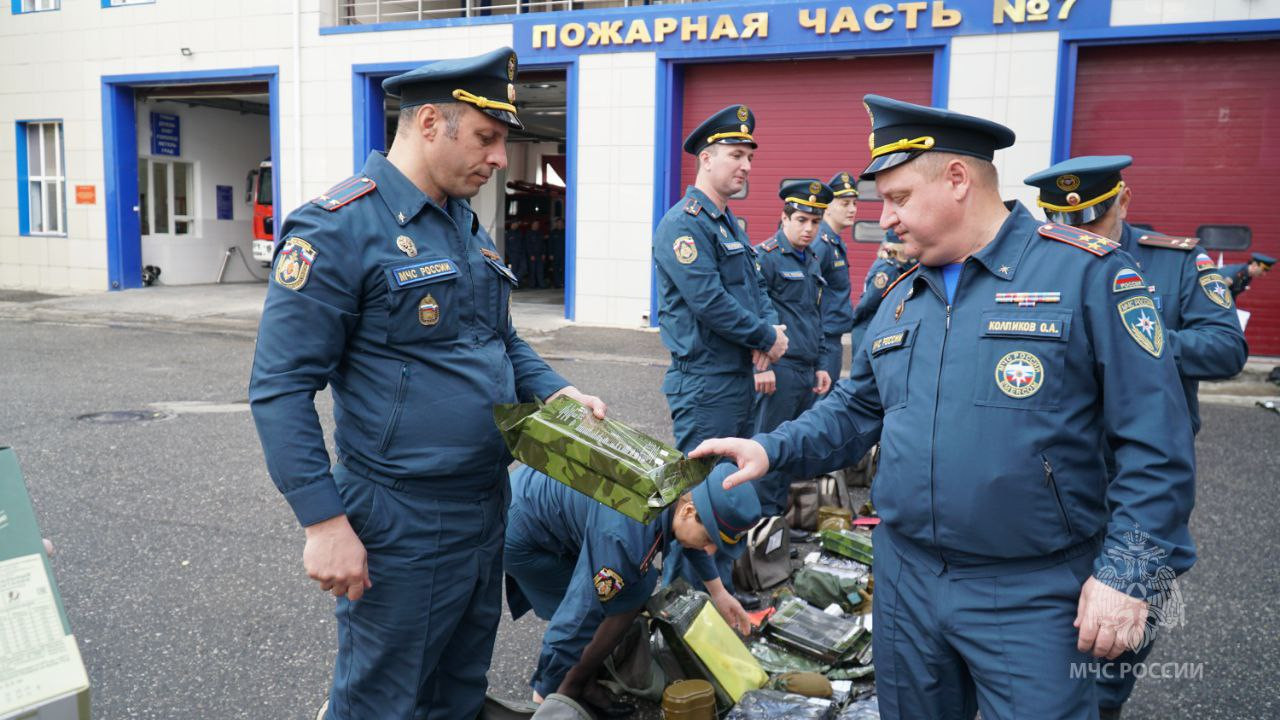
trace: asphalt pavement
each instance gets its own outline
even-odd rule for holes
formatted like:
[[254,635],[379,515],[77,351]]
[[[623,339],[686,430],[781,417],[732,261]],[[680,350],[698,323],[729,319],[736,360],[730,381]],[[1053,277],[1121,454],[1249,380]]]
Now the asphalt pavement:
[[[306,578],[301,569],[302,532],[267,476],[245,396],[253,348],[253,317],[177,318],[172,314],[94,313],[93,302],[0,298],[0,444],[15,447],[45,533],[58,548],[52,563],[91,678],[95,718],[234,718],[310,720],[327,689],[334,651],[333,601]],[[1203,406],[1204,427],[1198,439],[1199,483],[1193,530],[1201,551],[1198,565],[1181,580],[1187,623],[1165,635],[1148,662],[1183,666],[1181,679],[1149,677],[1140,682],[1125,718],[1280,718],[1280,633],[1276,631],[1280,544],[1280,414],[1243,404]],[[666,358],[653,332],[568,326],[548,321],[527,339],[578,387],[606,398],[615,416],[670,440],[670,424],[659,388]],[[514,623],[504,616],[489,678],[494,689],[505,697],[526,697],[543,625],[531,616]],[[109,423],[79,418],[89,414],[124,410],[159,411],[164,419]],[[330,400],[325,392],[317,399],[327,429],[331,430]]]

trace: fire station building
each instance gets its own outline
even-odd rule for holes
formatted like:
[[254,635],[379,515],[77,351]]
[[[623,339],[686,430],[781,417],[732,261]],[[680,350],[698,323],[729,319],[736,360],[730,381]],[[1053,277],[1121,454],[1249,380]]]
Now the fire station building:
[[[748,189],[732,205],[758,243],[777,227],[779,181],[859,170],[867,163],[870,124],[860,98],[870,92],[980,115],[1013,127],[1019,141],[996,156],[1004,197],[1034,204],[1023,177],[1075,154],[1129,154],[1136,160],[1124,177],[1135,193],[1129,220],[1171,235],[1198,236],[1214,261],[1240,262],[1252,252],[1280,255],[1280,95],[1280,0],[767,0],[670,2],[655,0],[11,0],[0,30],[0,287],[89,292],[142,287],[145,278],[164,285],[261,280],[283,216],[358,170],[370,150],[384,150],[393,134],[397,103],[381,91],[381,80],[426,62],[512,46],[520,56],[517,105],[527,128],[510,139],[510,164],[472,202],[499,244],[512,217],[564,217],[566,230],[564,313],[578,322],[636,327],[655,323],[651,229],[693,180],[693,159],[679,152],[681,138],[708,114],[732,103],[755,111],[759,146]],[[1280,281],[1256,282],[1238,304],[1253,315],[1246,336],[1254,354],[1280,354]],[[850,271],[858,289],[881,237],[874,188],[865,188],[850,247]]]

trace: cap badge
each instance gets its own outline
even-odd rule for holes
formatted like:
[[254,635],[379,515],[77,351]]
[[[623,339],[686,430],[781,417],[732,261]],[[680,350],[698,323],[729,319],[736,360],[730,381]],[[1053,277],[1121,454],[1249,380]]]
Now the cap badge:
[[846,183],[846,186],[850,181],[850,175],[846,172],[841,172],[841,178],[842,182]]
[[808,189],[811,194],[816,194],[821,190],[821,185],[817,182],[811,182]]
[[514,104],[516,100],[516,89],[514,84],[509,83],[507,86],[507,90],[508,102]]
[[1071,191],[1077,189],[1080,185],[1080,177],[1070,174],[1057,177],[1056,184],[1059,189],[1065,192]]
[[748,108],[744,105],[738,107],[736,116],[739,121],[740,122],[744,123],[748,120],[749,114]]
[[1079,205],[1081,201],[1081,198],[1079,194],[1075,192],[1070,192],[1066,197],[1066,201],[1068,205],[1073,206]]
[[516,76],[517,64],[517,57],[513,54],[508,58],[507,71],[509,81],[513,82]]

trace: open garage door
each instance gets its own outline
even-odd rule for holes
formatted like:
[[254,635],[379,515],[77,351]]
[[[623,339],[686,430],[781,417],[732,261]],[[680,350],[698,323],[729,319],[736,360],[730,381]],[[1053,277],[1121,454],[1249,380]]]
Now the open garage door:
[[[750,240],[758,244],[775,234],[781,206],[777,193],[782,178],[815,177],[825,181],[841,170],[860,171],[869,161],[868,136],[872,128],[861,98],[871,92],[917,103],[931,104],[933,56],[929,54],[827,58],[814,60],[687,65],[683,73],[682,139],[710,114],[730,104],[745,104],[754,112],[757,124],[755,135],[759,145],[745,198],[730,201],[735,216],[747,222]],[[857,302],[866,272],[874,260],[880,233],[871,238],[872,242],[855,243],[846,232],[850,274],[854,287],[852,302]],[[694,182],[696,163],[690,155],[681,154],[681,190]],[[858,211],[858,220],[878,220],[880,202],[861,202]]]
[[[1280,105],[1280,40],[1165,44],[1083,47],[1079,50],[1071,149],[1072,155],[1132,154],[1135,164],[1123,173],[1135,192],[1129,219],[1168,234],[1193,236],[1205,225],[1246,226],[1251,233],[1251,245],[1221,252],[1225,263],[1245,262],[1250,250],[1280,256],[1280,206],[1272,197],[1280,179]],[[1253,313],[1246,332],[1252,354],[1280,355],[1280,281],[1273,275],[1254,282],[1240,300],[1240,307]],[[1221,251],[1210,246],[1209,254],[1217,260]]]

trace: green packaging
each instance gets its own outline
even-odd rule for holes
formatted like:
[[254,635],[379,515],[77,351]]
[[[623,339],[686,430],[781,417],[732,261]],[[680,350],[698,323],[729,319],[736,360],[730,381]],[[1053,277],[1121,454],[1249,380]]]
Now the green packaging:
[[546,405],[529,403],[494,406],[495,422],[514,457],[527,465],[640,522],[648,523],[683,494],[705,479],[712,466],[711,461],[689,459],[676,449],[611,418],[597,419],[584,404],[562,395]]
[[872,539],[868,534],[851,531],[827,529],[819,532],[819,543],[823,549],[857,561],[870,566],[873,560]]

